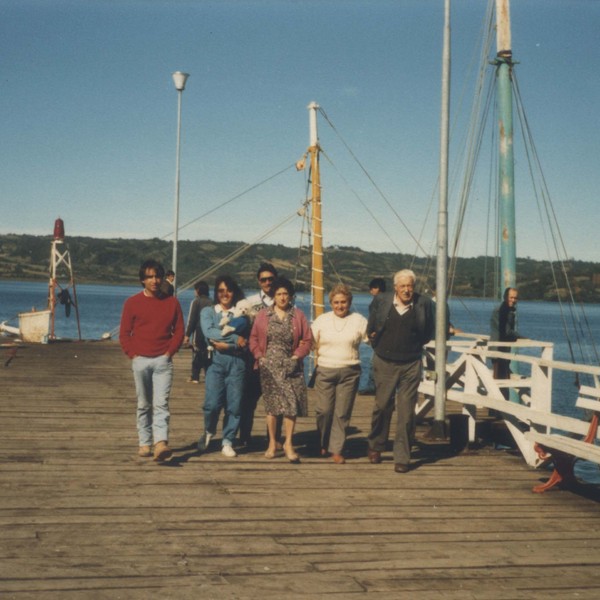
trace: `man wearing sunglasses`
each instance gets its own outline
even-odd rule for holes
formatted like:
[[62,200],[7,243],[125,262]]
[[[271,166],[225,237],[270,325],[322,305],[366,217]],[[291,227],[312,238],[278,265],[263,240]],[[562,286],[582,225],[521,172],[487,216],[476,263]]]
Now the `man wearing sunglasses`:
[[[253,369],[253,358],[248,365],[246,377],[246,381],[244,397],[241,410],[240,431],[239,435],[241,444],[247,447],[251,442],[251,435],[253,424],[254,413],[259,399],[262,393],[258,371]],[[278,274],[276,269],[271,263],[261,263],[257,271],[257,280],[259,292],[246,298],[252,306],[255,312],[273,304],[273,281]]]
[[257,311],[262,308],[271,306],[273,303],[273,293],[272,285],[275,278],[278,274],[276,269],[271,263],[262,263],[257,271],[257,281],[259,288],[259,292],[246,298]]

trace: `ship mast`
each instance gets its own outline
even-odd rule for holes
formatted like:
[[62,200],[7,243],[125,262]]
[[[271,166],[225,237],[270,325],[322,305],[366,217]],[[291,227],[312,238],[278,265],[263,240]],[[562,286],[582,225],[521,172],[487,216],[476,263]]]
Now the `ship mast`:
[[499,143],[499,224],[501,269],[499,294],[502,294],[505,287],[516,287],[516,235],[515,212],[514,176],[513,130],[512,69],[514,63],[512,59],[509,0],[496,0],[497,38],[497,54],[495,62],[497,83]]
[[324,281],[323,258],[322,218],[321,191],[319,165],[319,155],[320,149],[317,130],[317,112],[319,105],[315,102],[311,102],[307,107],[309,111],[310,143],[308,150],[310,155],[312,191],[311,209],[312,217],[312,268],[311,287],[313,320],[324,313]]
[[445,0],[442,69],[441,117],[440,128],[440,151],[439,200],[437,234],[436,287],[436,333],[435,337],[436,357],[436,376],[433,433],[435,437],[444,438],[445,420],[446,380],[446,346],[448,321],[447,310],[448,229],[448,167],[450,84],[450,0]]

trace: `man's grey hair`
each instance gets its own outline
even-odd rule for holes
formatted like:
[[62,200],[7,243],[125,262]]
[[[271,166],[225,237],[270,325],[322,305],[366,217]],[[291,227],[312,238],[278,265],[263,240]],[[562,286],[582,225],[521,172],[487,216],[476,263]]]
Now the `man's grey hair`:
[[393,279],[394,285],[396,285],[400,279],[405,277],[409,277],[412,279],[413,285],[416,281],[416,276],[414,272],[412,270],[408,269],[403,269],[397,272],[396,272]]

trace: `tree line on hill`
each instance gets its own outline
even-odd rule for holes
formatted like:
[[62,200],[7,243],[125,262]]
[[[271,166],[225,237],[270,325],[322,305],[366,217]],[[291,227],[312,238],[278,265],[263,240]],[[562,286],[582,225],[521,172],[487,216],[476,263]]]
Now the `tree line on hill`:
[[[308,248],[292,248],[277,244],[258,244],[250,247],[242,254],[226,264],[221,263],[245,244],[236,241],[216,242],[207,240],[191,241],[181,240],[178,244],[178,286],[184,285],[203,273],[210,285],[218,273],[230,273],[246,289],[256,287],[256,269],[261,262],[271,262],[281,272],[297,283],[298,290],[310,289],[310,253]],[[135,284],[140,263],[150,257],[161,261],[167,269],[171,266],[172,242],[159,239],[105,239],[86,237],[71,237],[66,240],[77,283]],[[326,289],[341,281],[349,285],[356,292],[368,292],[368,283],[374,276],[384,277],[390,286],[393,272],[409,266],[416,272],[428,293],[433,293],[435,285],[435,260],[416,258],[406,254],[368,252],[352,246],[333,246],[325,249],[324,262]],[[571,284],[567,285],[561,265],[521,257],[517,262],[518,284],[521,299],[557,301],[569,299],[572,292],[575,301],[600,302],[600,265],[594,262],[571,260],[565,270]],[[4,279],[44,281],[48,275],[51,239],[47,236],[0,234],[0,277]],[[460,297],[498,297],[500,291],[494,275],[497,271],[497,259],[482,256],[471,258],[458,258],[452,285],[452,295]]]

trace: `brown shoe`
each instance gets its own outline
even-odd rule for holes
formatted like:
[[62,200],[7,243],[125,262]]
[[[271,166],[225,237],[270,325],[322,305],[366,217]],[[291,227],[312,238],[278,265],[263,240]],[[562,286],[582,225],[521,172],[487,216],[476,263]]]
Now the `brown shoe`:
[[345,459],[343,455],[334,453],[332,456],[333,462],[337,464],[345,464]]
[[409,470],[409,465],[400,463],[396,463],[394,469],[395,473],[407,473]]
[[151,447],[147,445],[141,445],[143,446],[139,446],[138,452],[138,456],[143,457],[148,457],[152,456]]
[[378,464],[382,462],[381,453],[381,452],[374,450],[373,450],[369,448],[367,453],[368,459],[371,464]]
[[154,461],[159,462],[169,460],[172,456],[172,452],[168,446],[166,441],[160,441],[155,444],[154,453]]

